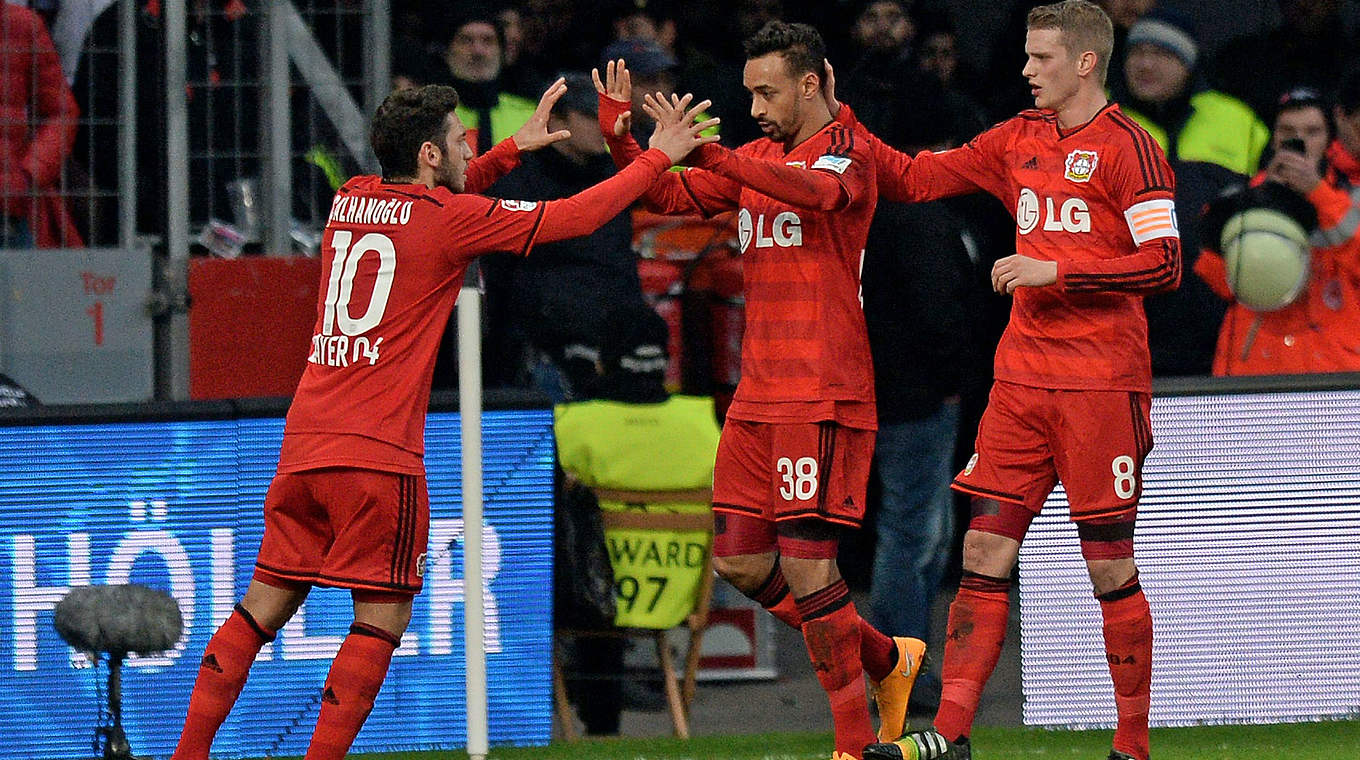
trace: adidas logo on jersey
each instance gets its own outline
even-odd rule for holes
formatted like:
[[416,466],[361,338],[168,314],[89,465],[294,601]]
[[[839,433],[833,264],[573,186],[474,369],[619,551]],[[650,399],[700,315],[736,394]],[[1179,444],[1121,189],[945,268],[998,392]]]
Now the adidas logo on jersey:
[[1038,169],[1039,167],[1039,162],[1037,156],[1033,156],[1022,164],[1020,168],[1025,170]]

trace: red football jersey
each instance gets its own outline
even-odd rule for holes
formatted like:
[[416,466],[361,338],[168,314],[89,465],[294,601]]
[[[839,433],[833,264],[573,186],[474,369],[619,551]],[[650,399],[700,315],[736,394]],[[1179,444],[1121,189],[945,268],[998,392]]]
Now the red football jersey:
[[[982,133],[962,148],[908,157],[873,139],[881,195],[892,200],[919,201],[985,190],[1003,201],[1016,219],[1016,253],[1058,263],[1058,282],[1050,287],[1017,287],[1008,325],[996,350],[995,379],[1044,388],[1150,391],[1151,371],[1142,296],[1176,288],[1181,274],[1181,256],[1173,197],[1174,176],[1161,150],[1150,136],[1111,102],[1084,126],[1062,131],[1053,112],[1029,110]],[[849,112],[839,118],[853,124]]]
[[543,211],[543,204],[502,201],[420,185],[384,183],[376,176],[359,176],[348,181],[336,194],[322,241],[322,276],[316,325],[307,364],[287,416],[279,471],[292,471],[345,464],[421,475],[424,425],[436,352],[466,269],[475,256],[493,250],[527,254]]
[[[741,156],[830,174],[846,192],[847,204],[836,210],[811,210],[782,202],[704,169],[688,169],[677,178],[684,191],[666,193],[667,211],[711,214],[736,209],[743,264],[745,315],[741,375],[728,415],[759,422],[795,422],[831,420],[859,428],[876,428],[872,367],[860,293],[860,279],[865,241],[877,199],[873,159],[860,128],[833,122],[786,153],[783,144],[763,137],[736,150]],[[656,186],[646,197],[654,202],[659,196]]]
[[[355,177],[337,192],[322,239],[322,274],[316,325],[307,364],[287,416],[279,469],[283,473],[330,466],[349,466],[423,475],[424,425],[436,352],[469,262],[480,254],[500,250],[527,256],[533,244],[587,234],[623,210],[669,166],[670,160],[660,150],[651,150],[610,179],[566,199],[541,202],[500,200],[416,184],[387,183],[374,176]],[[478,184],[490,178],[484,167],[473,173]]]

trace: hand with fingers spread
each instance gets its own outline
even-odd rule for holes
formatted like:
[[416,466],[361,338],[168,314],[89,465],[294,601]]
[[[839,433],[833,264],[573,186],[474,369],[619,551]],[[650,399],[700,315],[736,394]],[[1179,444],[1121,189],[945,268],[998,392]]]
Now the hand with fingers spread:
[[572,137],[569,130],[548,131],[548,120],[553,106],[568,91],[564,78],[558,78],[543,94],[533,114],[525,124],[511,136],[516,146],[522,152],[533,151],[554,143]]
[[599,69],[592,69],[592,78],[600,98],[599,120],[602,133],[607,136],[621,137],[627,134],[631,127],[631,77],[623,59],[607,61],[605,69],[605,81],[601,81]]
[[[645,94],[643,109],[657,124],[668,123],[680,123],[686,117],[686,110],[693,99],[693,95],[688,93],[683,96],[673,94],[668,98],[661,92]],[[711,106],[711,101],[705,100],[695,105],[694,109],[696,113]]]
[[1053,261],[1046,261],[1018,254],[1001,258],[994,264],[991,274],[991,279],[994,290],[999,294],[1013,294],[1018,287],[1043,287],[1057,283],[1057,263]]
[[[701,146],[716,142],[719,138],[717,134],[703,135],[704,131],[717,126],[721,122],[717,117],[700,122],[695,120],[711,103],[705,100],[685,110],[694,97],[689,93],[670,104],[671,111],[659,111],[655,129],[649,141],[649,147],[659,149],[666,153],[674,165],[678,163],[693,150]],[[652,101],[664,100],[648,95]]]

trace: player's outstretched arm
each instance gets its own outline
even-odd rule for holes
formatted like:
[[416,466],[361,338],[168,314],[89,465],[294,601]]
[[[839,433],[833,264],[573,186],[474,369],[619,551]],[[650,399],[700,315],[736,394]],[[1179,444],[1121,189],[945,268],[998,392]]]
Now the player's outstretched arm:
[[984,133],[963,148],[937,153],[924,151],[913,157],[888,145],[858,122],[851,108],[836,98],[834,70],[829,60],[824,60],[823,96],[836,121],[856,129],[856,134],[864,136],[876,167],[879,194],[882,199],[897,202],[919,202],[982,191],[998,196],[1006,187],[998,172],[1001,165],[985,152],[994,146],[995,136]]
[[[741,187],[721,178],[692,172],[670,172],[658,179],[642,198],[647,209],[653,213],[673,215],[697,215],[710,216],[735,207]],[[598,97],[598,123],[615,164],[621,168],[633,161],[643,151],[630,132],[631,118],[631,83],[625,60],[607,61],[603,81],[598,69],[591,70]],[[701,106],[707,108],[707,100]]]
[[650,148],[616,175],[569,198],[546,203],[537,240],[548,242],[588,234],[621,212],[641,196],[676,163],[694,149],[717,140],[718,135],[703,135],[702,131],[718,125],[718,118],[696,123],[694,119],[702,109],[705,102],[690,110],[688,119],[682,123],[659,125],[650,140]]
[[[746,156],[716,144],[711,144],[694,153],[695,165],[780,201],[802,208],[823,211],[834,211],[846,207],[853,199],[847,185],[829,173],[791,166]],[[645,95],[644,110],[658,123],[673,123],[682,118],[689,101],[674,95],[668,99],[659,93]]]
[[569,137],[571,133],[566,130],[548,131],[547,124],[551,109],[568,89],[564,79],[559,78],[543,94],[534,113],[526,123],[509,138],[503,140],[486,153],[470,162],[467,168],[464,192],[481,193],[518,165],[520,152],[533,151]]

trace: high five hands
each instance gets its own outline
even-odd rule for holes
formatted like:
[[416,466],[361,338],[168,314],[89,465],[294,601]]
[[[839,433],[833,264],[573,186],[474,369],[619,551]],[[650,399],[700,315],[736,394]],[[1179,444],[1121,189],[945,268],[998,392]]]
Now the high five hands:
[[716,126],[721,122],[717,117],[700,122],[695,120],[712,104],[706,99],[690,107],[694,95],[688,93],[683,96],[672,95],[669,101],[660,93],[645,95],[644,109],[656,122],[654,131],[649,141],[649,147],[662,149],[671,159],[673,164],[677,164],[694,149],[720,140],[718,134],[704,135],[701,133]]
[[[604,82],[601,81],[599,69],[592,69],[592,77],[597,93],[617,102],[631,104],[631,77],[623,59],[607,61]],[[612,125],[601,124],[602,129],[611,125],[614,137],[622,137],[627,134],[631,126],[631,109],[620,114]]]

